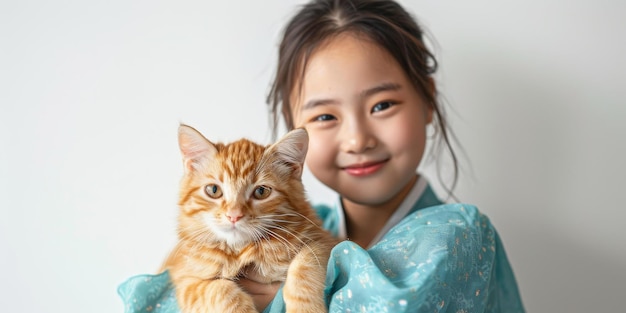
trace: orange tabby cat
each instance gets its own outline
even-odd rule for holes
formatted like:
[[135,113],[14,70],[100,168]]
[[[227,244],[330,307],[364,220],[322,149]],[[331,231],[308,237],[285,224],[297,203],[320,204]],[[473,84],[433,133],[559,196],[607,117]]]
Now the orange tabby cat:
[[178,222],[179,242],[163,265],[164,269],[168,269],[175,287],[177,299],[182,312],[257,312],[251,298],[235,283],[244,268],[252,267],[269,282],[284,281],[283,294],[287,312],[327,312],[323,293],[328,257],[335,240],[320,227],[321,223],[306,199],[301,179],[301,175],[308,144],[308,134],[303,128],[291,131],[275,144],[263,146],[245,139],[228,144],[212,143],[191,126],[180,125],[178,135],[179,145],[183,158],[185,173],[181,182],[179,205],[180,211]]

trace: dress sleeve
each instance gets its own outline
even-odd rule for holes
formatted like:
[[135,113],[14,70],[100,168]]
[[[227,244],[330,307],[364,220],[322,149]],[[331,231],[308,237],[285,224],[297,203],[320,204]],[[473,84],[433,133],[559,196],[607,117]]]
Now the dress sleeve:
[[[329,301],[329,312],[523,312],[514,278],[510,272],[498,277],[503,268],[509,269],[505,254],[502,260],[498,250],[501,246],[497,234],[487,218],[472,206],[456,204],[450,204],[423,209],[409,215],[387,233],[380,242],[366,251],[353,242],[345,241],[333,248],[329,262],[327,278],[327,294]],[[501,293],[502,288],[512,290],[508,296]],[[499,266],[499,262],[506,262],[505,266]]]
[[126,281],[119,285],[117,291],[123,302],[125,313],[137,313],[141,312],[162,313],[180,313],[175,296],[175,291],[170,279],[168,271],[164,272],[156,275],[148,274],[137,275],[129,278]]

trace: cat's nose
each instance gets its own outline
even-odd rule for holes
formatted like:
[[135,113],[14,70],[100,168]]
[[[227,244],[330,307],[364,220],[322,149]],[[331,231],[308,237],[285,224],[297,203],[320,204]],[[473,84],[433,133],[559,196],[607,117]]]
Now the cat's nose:
[[234,224],[235,223],[240,220],[243,216],[244,215],[240,212],[228,212],[226,215],[230,222]]

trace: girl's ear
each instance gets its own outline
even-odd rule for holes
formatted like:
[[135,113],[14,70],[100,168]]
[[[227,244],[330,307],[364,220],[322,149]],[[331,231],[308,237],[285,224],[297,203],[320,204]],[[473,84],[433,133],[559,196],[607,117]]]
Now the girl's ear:
[[308,132],[303,128],[298,128],[289,132],[278,141],[268,148],[265,153],[267,156],[274,155],[274,164],[277,165],[277,169],[286,171],[295,178],[300,179],[303,171],[304,162],[308,148]]
[[213,144],[208,140],[198,131],[192,127],[187,125],[181,124],[178,129],[178,140],[179,146],[183,159],[184,168],[186,173],[197,172],[200,168],[201,164],[211,160],[215,157],[217,150]]

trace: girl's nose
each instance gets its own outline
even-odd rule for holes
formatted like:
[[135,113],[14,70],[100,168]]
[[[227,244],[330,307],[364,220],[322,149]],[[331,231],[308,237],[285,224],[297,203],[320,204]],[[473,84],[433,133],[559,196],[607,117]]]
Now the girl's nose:
[[377,142],[375,136],[374,137],[365,123],[357,121],[352,122],[354,123],[345,124],[342,130],[342,134],[340,135],[341,145],[341,151],[348,153],[361,153],[365,151],[376,147]]

